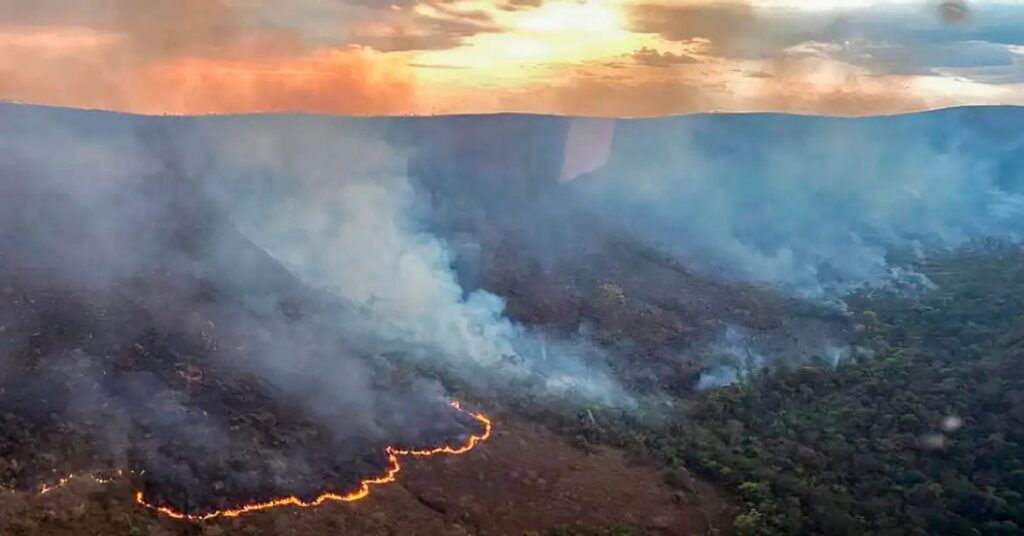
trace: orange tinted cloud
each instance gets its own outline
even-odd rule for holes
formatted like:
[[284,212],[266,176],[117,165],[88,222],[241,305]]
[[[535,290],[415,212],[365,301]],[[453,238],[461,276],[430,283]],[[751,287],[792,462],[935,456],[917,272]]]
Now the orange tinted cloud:
[[136,55],[134,49],[125,49],[126,40],[117,34],[103,34],[80,28],[46,29],[0,32],[0,95],[10,100],[92,108],[113,109],[145,113],[199,114],[204,113],[236,113],[260,111],[299,111],[346,114],[385,114],[414,112],[415,95],[411,71],[403,62],[366,50],[351,48],[307,50],[294,55],[246,55],[244,50],[223,51],[219,56],[154,55],[150,57]]
[[[262,22],[231,0],[68,0],[72,14],[62,17],[58,5],[45,10],[23,3],[0,0],[0,13],[8,18],[0,23],[0,98],[27,102],[150,113],[194,114],[269,111],[303,111],[323,113],[366,114],[402,113],[413,110],[415,100],[411,70],[395,58],[357,47],[312,45],[296,29]],[[52,25],[39,25],[50,18],[56,19]]]
[[9,28],[0,30],[0,95],[7,99],[60,105],[101,107],[122,102],[116,97],[121,90],[112,86],[102,73],[110,68],[102,59],[105,50],[111,49],[119,39],[118,35],[99,32],[89,28],[69,27],[29,27],[25,28]]
[[12,54],[20,52],[46,55],[61,54],[72,54],[84,49],[94,49],[110,45],[118,39],[117,35],[99,32],[89,28],[63,27],[32,27],[26,28],[14,27],[12,28],[0,28],[0,49]]
[[318,113],[349,114],[380,114],[409,113],[414,111],[415,96],[408,68],[400,61],[385,59],[364,50],[328,50],[314,52],[302,57],[292,57],[269,61],[192,58],[170,59],[145,68],[139,74],[142,110],[181,114],[208,112],[227,113],[300,111]]
[[1009,12],[975,6],[968,21],[965,1],[930,1],[913,8],[879,8],[873,0],[720,0],[330,0],[0,0],[0,99],[68,106],[174,114],[285,111],[352,114],[459,113],[513,111],[608,116],[644,116],[716,110],[761,110],[853,115],[906,111],[942,105],[981,103],[1024,103],[1023,48],[1015,28],[1024,22],[1024,8]]

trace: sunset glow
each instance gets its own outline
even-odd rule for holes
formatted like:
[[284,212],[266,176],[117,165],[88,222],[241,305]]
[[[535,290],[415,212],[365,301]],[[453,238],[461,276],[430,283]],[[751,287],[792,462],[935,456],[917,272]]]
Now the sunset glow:
[[411,0],[392,3],[298,1],[241,3],[228,0],[160,0],[149,2],[78,0],[68,9],[51,9],[12,0],[0,0],[0,99],[159,114],[226,113],[294,110],[362,115],[513,111],[599,115],[647,115],[716,110],[766,110],[840,114],[886,113],[962,104],[1024,103],[1024,44],[1003,29],[1024,18],[1021,2],[979,3],[968,15],[953,20],[939,12],[937,2],[908,0],[841,2],[762,0],[748,2],[657,0]]

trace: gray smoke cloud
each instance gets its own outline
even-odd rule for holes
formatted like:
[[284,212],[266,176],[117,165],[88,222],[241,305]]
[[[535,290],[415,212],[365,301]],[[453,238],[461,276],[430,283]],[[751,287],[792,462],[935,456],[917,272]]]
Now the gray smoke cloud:
[[[452,372],[477,385],[541,379],[549,393],[621,404],[626,398],[597,363],[589,363],[579,355],[598,352],[581,340],[549,340],[506,318],[504,299],[483,289],[462,289],[454,270],[455,254],[450,241],[430,231],[424,223],[429,209],[407,173],[408,154],[387,141],[379,128],[354,120],[322,121],[305,117],[267,117],[203,121],[196,132],[211,159],[203,159],[209,192],[247,235],[311,287],[324,289],[360,311],[362,326],[397,351],[450,365]],[[470,244],[462,243],[459,250],[472,249]]]
[[[182,177],[169,177],[170,188],[195,189],[196,199],[209,199],[212,211],[223,211],[228,217],[205,231],[209,243],[202,249],[204,259],[225,270],[225,283],[235,285],[231,278],[260,269],[266,259],[238,258],[228,242],[245,236],[309,287],[326,290],[348,306],[337,319],[337,330],[362,352],[402,352],[459,365],[470,365],[502,379],[542,375],[553,390],[607,400],[622,396],[601,369],[585,366],[576,354],[597,351],[580,341],[547,340],[504,317],[504,299],[480,289],[465,292],[456,279],[450,243],[424,228],[425,209],[405,170],[408,155],[388,142],[379,127],[366,121],[295,116],[248,117],[174,120],[10,107],[3,149],[50,188],[82,209],[77,225],[101,227],[82,232],[103,242],[90,241],[82,258],[65,258],[53,265],[77,267],[63,275],[81,281],[92,271],[96,280],[109,282],[145,271],[154,258],[165,262],[176,253],[157,240],[145,240],[160,234],[154,225],[167,225],[157,215],[163,206],[118,206],[123,191],[137,188],[138,177],[159,173],[169,165]],[[268,359],[249,359],[254,363],[266,363],[269,378],[280,379],[284,368],[298,368],[307,353],[274,346],[310,336],[290,333],[285,337],[260,343]],[[52,245],[52,254],[67,255],[82,246],[69,241]],[[40,216],[22,215],[21,220],[44,226],[55,214]],[[358,372],[346,371],[339,377],[359,378]],[[47,234],[37,226],[32,237]],[[466,378],[487,383],[494,378]],[[22,240],[28,245],[46,240]],[[349,385],[335,391],[352,392]],[[29,251],[19,257],[34,258]]]
[[[1011,130],[1003,129],[1007,136],[988,140],[981,136],[1001,135],[998,124],[986,127],[980,119],[973,124],[969,110],[954,110],[920,115],[874,118],[862,121],[773,115],[699,116],[628,122],[620,121],[609,163],[604,169],[569,183],[576,197],[589,208],[707,274],[778,285],[799,296],[819,300],[836,300],[854,287],[896,285],[910,289],[926,290],[931,282],[903,264],[891,261],[894,254],[920,258],[937,249],[956,247],[987,236],[1019,241],[1024,230],[1024,187]],[[1020,115],[1015,108],[1005,113]]]
[[[566,135],[566,122],[540,118],[439,119],[420,132],[415,122],[296,116],[157,118],[0,105],[0,272],[22,289],[38,283],[68,289],[89,323],[52,348],[32,341],[32,325],[52,321],[48,313],[0,309],[0,348],[11,356],[28,347],[53,358],[53,383],[85,382],[65,403],[109,422],[103,443],[113,458],[143,457],[180,482],[201,477],[194,467],[185,472],[159,444],[179,436],[235,441],[230,408],[207,415],[176,395],[176,380],[145,364],[164,359],[186,376],[199,355],[237,400],[246,400],[246,381],[310,417],[294,433],[321,442],[335,456],[352,455],[382,441],[414,442],[466,433],[464,425],[445,412],[449,394],[431,371],[476,387],[476,392],[518,392],[628,406],[632,403],[605,364],[611,350],[589,342],[583,320],[560,323],[562,311],[582,316],[572,305],[543,312],[560,330],[542,331],[510,316],[504,297],[476,286],[494,273],[492,250],[511,244],[526,260],[521,269],[589,276],[591,286],[618,276],[640,297],[680,291],[635,279],[635,259],[651,253],[633,244],[653,244],[705,278],[665,279],[700,293],[680,321],[696,332],[716,325],[719,308],[704,306],[729,287],[701,284],[721,278],[775,285],[796,296],[839,303],[846,292],[865,285],[927,290],[932,282],[895,257],[925,258],[933,251],[988,237],[1019,240],[1024,227],[1024,183],[1014,129],[1016,109],[985,117],[963,110],[856,121],[771,115],[682,117],[618,122],[601,168],[562,184],[535,159],[562,163],[562,148],[547,142]],[[713,367],[695,380],[699,390],[741,381],[781,357],[809,354],[834,367],[854,353],[819,323],[782,319],[762,333],[735,324],[705,343],[703,365]],[[283,489],[299,490],[318,479],[324,459],[256,448],[242,488],[258,486],[258,474],[273,475]],[[289,425],[290,414],[282,409],[249,422],[258,437]],[[114,382],[80,364],[109,357],[132,372]],[[88,335],[117,330],[125,341],[85,343]],[[153,435],[147,443],[124,438],[140,421]],[[628,332],[607,334],[613,345],[629,348]],[[648,274],[675,273],[676,264],[658,262]],[[179,445],[206,458],[202,440]],[[749,307],[743,287],[727,302]],[[615,314],[614,304],[593,303],[599,314]],[[572,157],[590,159],[587,146]],[[395,126],[411,139],[396,141]],[[594,273],[590,266],[616,255]]]
[[[0,108],[0,274],[7,297],[0,310],[4,384],[19,386],[0,393],[8,411],[35,413],[41,421],[71,421],[95,450],[94,459],[145,467],[146,484],[205,493],[210,497],[156,496],[182,507],[230,505],[230,497],[261,497],[308,493],[345,485],[382,470],[385,444],[420,446],[458,440],[476,428],[448,406],[450,396],[437,380],[408,374],[383,356],[384,351],[413,352],[413,344],[428,339],[442,350],[465,359],[504,352],[498,330],[514,331],[488,295],[456,305],[458,287],[429,271],[445,274],[445,245],[404,228],[401,182],[373,184],[386,161],[365,159],[375,147],[364,138],[350,138],[315,147],[294,167],[281,151],[256,160],[259,139],[242,139],[245,125],[213,136],[233,134],[237,154],[221,143],[212,151],[192,121],[7,106]],[[256,187],[229,180],[260,173],[283,172],[277,185],[297,193],[263,191],[263,200],[241,195],[225,208],[218,205],[231,187]],[[241,217],[272,199],[284,203],[260,208],[271,226]],[[341,187],[336,193],[324,184],[321,164],[331,165]],[[330,284],[343,301],[327,299],[310,287]],[[254,158],[255,165],[229,172],[232,157]],[[48,402],[20,407],[38,391],[49,393]],[[386,298],[381,305],[365,305],[374,292]],[[353,160],[329,160],[335,148]],[[436,312],[463,324],[433,321]],[[390,341],[382,337],[386,325],[395,327]],[[336,268],[345,277],[325,279]]]

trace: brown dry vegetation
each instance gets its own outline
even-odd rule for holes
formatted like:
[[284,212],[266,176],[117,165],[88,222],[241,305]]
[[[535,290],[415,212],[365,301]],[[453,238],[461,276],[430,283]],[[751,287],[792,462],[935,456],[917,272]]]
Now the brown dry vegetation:
[[621,451],[602,447],[585,451],[568,444],[566,440],[543,427],[510,415],[496,416],[494,438],[466,455],[405,461],[397,483],[375,488],[369,498],[353,504],[330,504],[311,510],[289,508],[196,524],[170,520],[134,504],[131,484],[126,478],[105,486],[83,479],[43,496],[23,491],[0,494],[0,532],[13,535],[42,534],[62,535],[103,534],[173,535],[178,534],[322,534],[333,533],[379,535],[495,535],[543,533],[558,526],[596,532],[619,526],[647,534],[674,535],[706,534],[727,519],[727,505],[717,491],[694,480],[691,493],[668,488],[657,468],[632,463]]

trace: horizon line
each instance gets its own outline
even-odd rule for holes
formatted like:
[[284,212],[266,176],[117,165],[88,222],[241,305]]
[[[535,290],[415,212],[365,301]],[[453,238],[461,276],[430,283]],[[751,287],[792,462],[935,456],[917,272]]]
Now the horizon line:
[[579,115],[549,112],[512,111],[411,114],[357,114],[329,113],[294,110],[190,113],[186,114],[170,113],[151,113],[102,108],[95,108],[28,102],[0,98],[0,105],[93,113],[103,113],[138,117],[161,118],[223,118],[289,116],[303,116],[333,118],[372,119],[407,119],[516,116],[580,119],[627,120],[648,120],[707,115],[783,115],[787,116],[844,119],[861,119],[902,116],[938,112],[949,110],[980,108],[1019,108],[1024,109],[1024,105],[1012,104],[959,104],[880,114],[849,115],[767,110],[746,111],[742,110],[714,110],[672,113],[659,115],[624,116],[608,115]]

